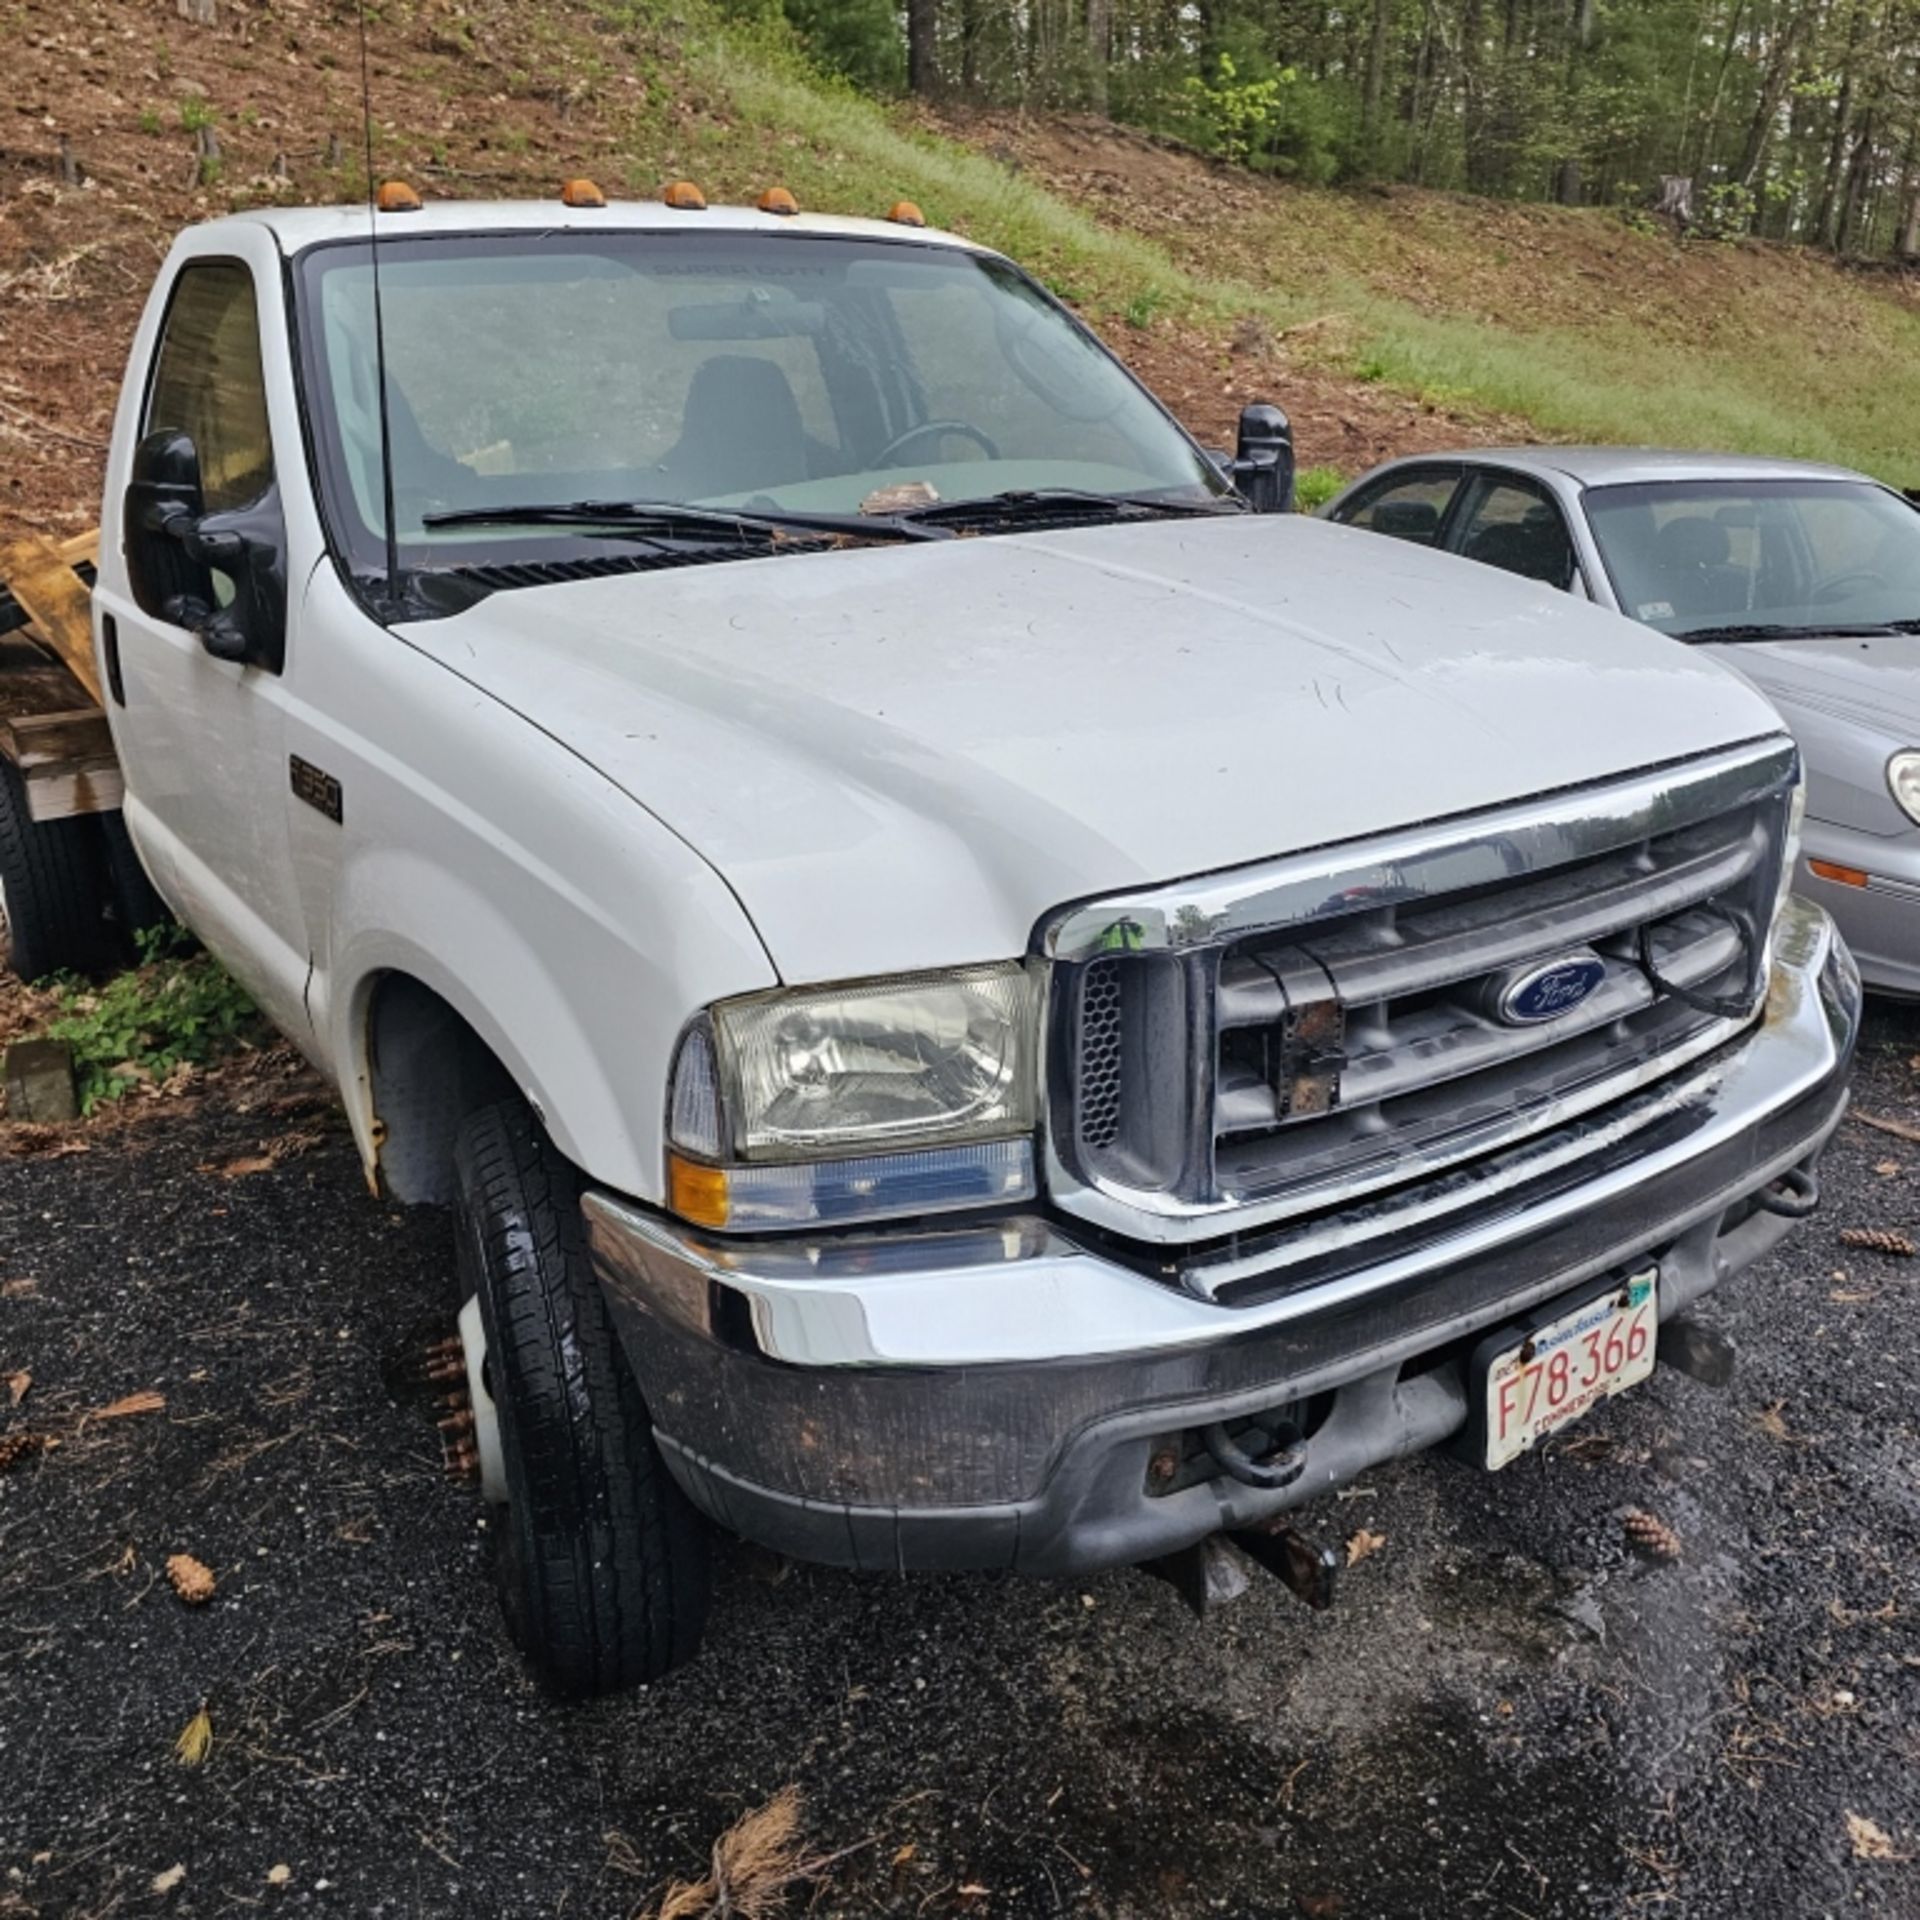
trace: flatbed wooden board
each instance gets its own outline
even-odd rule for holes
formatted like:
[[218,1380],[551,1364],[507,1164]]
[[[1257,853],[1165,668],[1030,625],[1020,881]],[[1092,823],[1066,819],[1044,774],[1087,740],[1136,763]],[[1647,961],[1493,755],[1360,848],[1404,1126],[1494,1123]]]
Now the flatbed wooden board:
[[97,706],[104,700],[93,660],[90,591],[74,568],[97,560],[97,533],[61,544],[33,535],[0,548],[0,578],[27,616],[32,633],[84,686]]
[[0,580],[27,617],[26,626],[0,638],[0,752],[22,772],[31,818],[44,820],[117,809],[125,791],[93,664],[90,589],[74,568],[95,561],[98,535],[91,533],[63,543],[31,538],[0,548]]

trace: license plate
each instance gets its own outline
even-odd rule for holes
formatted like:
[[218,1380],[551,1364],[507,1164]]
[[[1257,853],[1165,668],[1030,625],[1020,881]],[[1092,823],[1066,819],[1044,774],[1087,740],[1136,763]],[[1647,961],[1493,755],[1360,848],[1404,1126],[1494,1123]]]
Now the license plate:
[[1630,1276],[1578,1308],[1538,1326],[1492,1355],[1484,1370],[1484,1465],[1491,1470],[1503,1467],[1551,1433],[1583,1416],[1601,1401],[1649,1377],[1655,1366],[1658,1325],[1656,1269]]

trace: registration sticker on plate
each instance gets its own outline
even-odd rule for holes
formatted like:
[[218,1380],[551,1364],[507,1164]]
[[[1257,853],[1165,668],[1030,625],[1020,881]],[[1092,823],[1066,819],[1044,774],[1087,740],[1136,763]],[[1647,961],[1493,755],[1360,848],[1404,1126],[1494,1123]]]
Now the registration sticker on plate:
[[1602,1400],[1648,1377],[1654,1369],[1658,1327],[1656,1270],[1631,1275],[1575,1310],[1541,1324],[1491,1357],[1484,1370],[1485,1466],[1496,1470],[1535,1446],[1541,1438],[1581,1417]]

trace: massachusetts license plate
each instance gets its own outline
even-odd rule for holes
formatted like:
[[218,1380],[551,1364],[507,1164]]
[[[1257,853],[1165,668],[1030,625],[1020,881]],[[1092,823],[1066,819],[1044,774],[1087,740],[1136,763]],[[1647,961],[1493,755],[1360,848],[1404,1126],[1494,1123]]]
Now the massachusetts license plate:
[[1491,1357],[1484,1370],[1484,1465],[1496,1470],[1535,1446],[1546,1435],[1580,1418],[1600,1401],[1648,1377],[1654,1369],[1658,1327],[1656,1271],[1651,1269],[1627,1278],[1577,1309],[1545,1322]]

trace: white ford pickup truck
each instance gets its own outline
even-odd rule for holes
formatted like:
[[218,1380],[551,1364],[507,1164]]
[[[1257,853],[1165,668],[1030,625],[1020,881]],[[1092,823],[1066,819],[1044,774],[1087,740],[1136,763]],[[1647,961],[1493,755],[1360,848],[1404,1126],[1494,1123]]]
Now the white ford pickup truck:
[[697,1644],[710,1523],[797,1556],[856,1568],[1075,1570],[1150,1561],[1202,1592],[1228,1541],[1324,1603],[1332,1557],[1292,1523],[1297,1508],[1388,1459],[1445,1442],[1495,1468],[1664,1361],[1723,1375],[1729,1350],[1688,1312],[1813,1207],[1817,1158],[1843,1111],[1859,983],[1822,913],[1785,893],[1801,785],[1794,746],[1750,687],[1654,633],[1531,582],[1287,513],[1292,455],[1274,409],[1249,409],[1237,459],[1205,453],[1070,314],[1005,258],[895,214],[872,222],[705,206],[683,186],[656,204],[444,205],[252,212],[193,229],[175,243],[137,334],[112,443],[93,616],[131,836],[158,891],[339,1088],[370,1177],[386,1194],[456,1210],[461,1324],[510,1627],[557,1687],[598,1691],[662,1672]]

